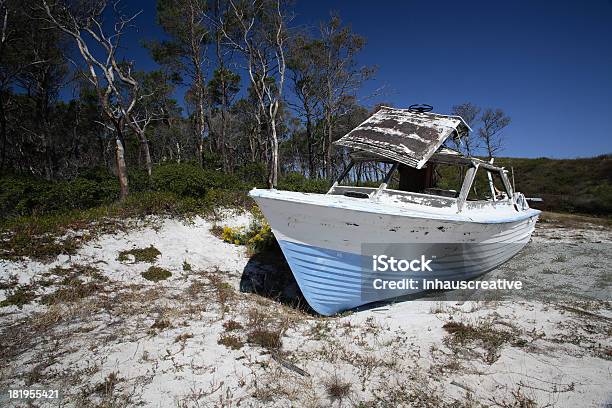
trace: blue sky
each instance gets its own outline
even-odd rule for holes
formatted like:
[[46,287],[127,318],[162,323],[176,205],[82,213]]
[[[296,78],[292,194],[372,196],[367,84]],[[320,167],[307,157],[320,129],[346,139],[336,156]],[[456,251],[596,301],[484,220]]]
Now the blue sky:
[[[438,113],[448,113],[452,105],[467,101],[483,107],[502,108],[513,120],[505,132],[507,146],[501,155],[524,157],[583,157],[612,152],[612,0],[564,1],[539,2],[531,1],[465,1],[316,1],[296,0],[294,25],[314,24],[329,17],[330,10],[335,10],[353,30],[367,38],[367,45],[359,57],[359,64],[379,66],[376,78],[365,86],[361,93],[362,98],[383,85],[386,93],[376,100],[368,100],[364,103],[388,102],[398,107],[405,107],[413,103],[430,103]],[[139,40],[163,35],[155,24],[154,0],[133,0],[126,4],[135,10],[142,8],[144,12],[138,19],[139,31],[127,37],[125,45],[141,70],[155,67],[144,49],[139,49]]]

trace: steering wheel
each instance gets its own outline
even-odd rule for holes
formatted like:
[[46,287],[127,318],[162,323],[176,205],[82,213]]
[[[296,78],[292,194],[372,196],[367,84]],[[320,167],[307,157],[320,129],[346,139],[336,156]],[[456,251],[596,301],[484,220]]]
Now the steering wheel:
[[433,110],[433,106],[428,104],[414,104],[409,106],[408,110],[412,112],[418,113],[422,113],[429,112]]

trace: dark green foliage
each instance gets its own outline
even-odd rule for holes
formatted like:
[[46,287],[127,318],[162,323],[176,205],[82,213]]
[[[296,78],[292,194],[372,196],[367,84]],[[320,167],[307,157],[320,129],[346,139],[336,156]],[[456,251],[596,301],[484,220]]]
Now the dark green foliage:
[[153,184],[154,189],[158,191],[169,191],[179,196],[200,197],[205,195],[208,186],[208,182],[205,171],[195,165],[188,165],[171,163],[160,166],[155,169],[152,176]]
[[182,197],[203,198],[208,190],[214,188],[221,189],[225,188],[230,189],[236,189],[241,187],[240,181],[234,177],[221,172],[204,169],[195,164],[185,163],[180,164],[174,163],[159,166],[154,169],[152,177],[153,183],[153,188],[158,191],[168,191]]
[[[146,171],[141,169],[128,169],[128,178],[129,188],[131,192],[140,192],[147,191],[151,189],[151,182],[148,175]],[[113,176],[113,180],[115,179]]]
[[114,201],[118,196],[118,185],[113,179],[92,180],[80,177],[70,181],[60,182],[50,182],[40,179],[28,177],[8,176],[0,179],[0,209],[3,216],[12,216],[36,214],[43,214],[74,209],[85,209]]
[[[612,212],[612,156],[606,155],[592,158],[568,159],[530,158],[496,158],[495,164],[506,168],[509,172],[509,177],[512,181],[512,167],[515,175],[516,190],[522,192],[528,197],[540,197],[544,199],[544,203],[530,203],[532,207],[548,211],[569,212],[610,216]],[[438,166],[437,171],[441,174],[442,179],[439,185],[443,188],[456,188],[461,185],[457,168],[450,166]],[[488,183],[485,171],[479,170],[474,183],[479,196],[490,195]]]
[[14,305],[21,309],[24,305],[30,303],[36,297],[34,292],[28,287],[19,287],[4,300],[0,302],[0,307],[5,307],[9,306]]
[[[236,203],[241,205],[247,202],[244,191],[249,184],[243,184],[239,177],[212,170],[202,169],[198,165],[189,163],[172,163],[154,167],[151,184],[145,170],[131,170],[128,174],[131,196],[121,205],[126,209],[132,207],[135,213],[142,215],[164,213],[194,213],[217,202],[222,205]],[[100,168],[92,168],[73,180],[52,182],[38,178],[22,176],[7,176],[0,178],[0,219],[21,216],[50,214],[65,212],[76,209],[85,209],[112,203],[118,199],[119,187],[116,178],[105,170]]]
[[124,262],[130,260],[129,254],[134,257],[134,262],[146,262],[151,263],[155,262],[157,258],[162,253],[152,245],[146,248],[135,248],[128,250],[120,251],[118,258],[119,261]]
[[236,177],[241,180],[244,185],[248,188],[256,187],[261,188],[265,188],[267,183],[267,171],[266,167],[264,163],[250,163],[238,168],[235,173]]
[[323,193],[327,192],[330,186],[329,180],[321,179],[309,179],[299,173],[290,173],[283,177],[282,177],[278,184],[278,189],[284,190],[308,192],[309,193]]
[[172,274],[168,270],[155,266],[151,266],[147,271],[141,273],[142,277],[150,281],[156,282],[168,279]]
[[516,189],[522,192],[528,197],[543,197],[544,203],[531,205],[538,208],[555,211],[603,215],[612,215],[612,155],[605,155],[592,158],[568,159],[556,159],[540,158],[536,159],[502,158],[496,160],[496,164],[504,166],[509,170],[513,166],[515,175]]

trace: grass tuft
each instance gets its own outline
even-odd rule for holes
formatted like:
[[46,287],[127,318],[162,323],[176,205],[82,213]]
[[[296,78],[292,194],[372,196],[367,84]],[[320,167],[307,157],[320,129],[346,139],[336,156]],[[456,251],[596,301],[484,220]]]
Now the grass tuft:
[[230,320],[223,323],[223,325],[224,329],[229,332],[230,331],[235,331],[240,330],[244,327],[240,323],[234,320]]
[[155,266],[151,266],[148,270],[140,274],[142,277],[150,281],[156,282],[167,279],[173,274],[167,270],[160,267]]
[[103,286],[96,282],[83,283],[83,282],[77,279],[67,279],[62,282],[63,287],[50,294],[42,296],[41,303],[45,305],[51,305],[59,303],[71,303],[94,295],[104,290]]
[[324,385],[327,395],[333,401],[340,401],[347,397],[350,393],[351,389],[351,384],[341,378],[336,374],[325,380]]
[[282,334],[280,330],[263,329],[259,328],[250,331],[247,339],[249,343],[253,344],[258,345],[267,349],[274,350],[280,349],[282,345]]
[[152,245],[148,246],[150,247],[144,248],[136,248],[129,250],[120,251],[118,258],[118,261],[125,262],[130,260],[130,255],[134,257],[134,262],[136,263],[141,262],[154,263],[161,254],[159,250]]
[[29,303],[36,298],[35,294],[32,289],[26,286],[21,286],[16,289],[12,294],[8,295],[6,299],[0,302],[0,307],[16,306],[21,309],[24,305]]
[[232,349],[237,350],[243,347],[244,345],[244,341],[239,337],[234,335],[228,334],[224,334],[219,337],[219,338],[217,342],[219,344]]
[[499,358],[501,348],[507,343],[515,342],[519,337],[509,331],[503,331],[496,329],[491,321],[482,321],[477,324],[449,321],[442,326],[451,336],[444,339],[445,344],[455,351],[462,349],[467,345],[472,344],[482,347],[485,351],[483,360],[488,364],[492,364]]

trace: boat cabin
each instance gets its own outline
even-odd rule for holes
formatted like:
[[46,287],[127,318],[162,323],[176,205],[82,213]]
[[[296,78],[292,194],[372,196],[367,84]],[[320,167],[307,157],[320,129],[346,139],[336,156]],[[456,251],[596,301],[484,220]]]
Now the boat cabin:
[[[471,130],[461,117],[437,114],[419,110],[382,107],[377,112],[338,141],[336,145],[351,148],[350,163],[330,189],[327,194],[374,200],[402,204],[408,203],[448,209],[456,212],[502,206],[513,206],[520,211],[514,199],[514,192],[506,170],[481,159],[466,156],[455,150],[444,146],[444,142],[451,137],[458,141]],[[384,167],[388,169],[381,184],[377,187],[342,185],[342,181],[347,177],[355,165],[364,162],[385,163]],[[453,176],[459,184],[454,188],[449,187],[447,183],[440,183],[441,173]],[[440,171],[443,167],[448,169],[444,172]]]

